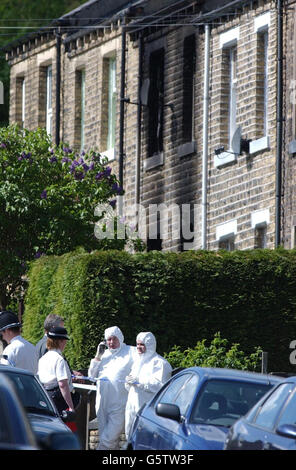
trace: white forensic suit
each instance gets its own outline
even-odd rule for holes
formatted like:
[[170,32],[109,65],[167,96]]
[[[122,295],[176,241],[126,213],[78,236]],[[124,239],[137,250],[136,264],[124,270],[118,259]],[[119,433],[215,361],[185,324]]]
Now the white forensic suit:
[[119,440],[120,434],[124,432],[125,410],[128,393],[125,387],[125,377],[130,373],[132,365],[136,352],[135,348],[125,344],[123,335],[120,329],[115,326],[105,330],[105,338],[106,340],[112,336],[116,336],[120,342],[120,347],[116,349],[107,349],[99,361],[92,358],[88,372],[89,376],[97,379],[96,410],[98,422],[99,434],[99,439],[98,450],[112,450],[119,449]]
[[137,353],[137,357],[133,365],[130,375],[126,379],[126,388],[129,392],[128,397],[125,416],[125,433],[127,438],[134,419],[138,410],[142,407],[142,405],[150,400],[154,395],[171,376],[172,368],[168,361],[158,354],[156,352],[156,340],[154,336],[151,332],[142,332],[137,337],[137,342],[145,344],[146,349],[144,353],[141,354]]

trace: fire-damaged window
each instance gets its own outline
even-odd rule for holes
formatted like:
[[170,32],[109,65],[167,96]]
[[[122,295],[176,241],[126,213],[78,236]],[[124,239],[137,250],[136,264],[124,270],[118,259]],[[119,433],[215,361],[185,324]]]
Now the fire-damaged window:
[[75,147],[83,151],[85,142],[85,69],[76,70],[75,77]]
[[148,156],[150,157],[163,151],[163,134],[164,88],[164,48],[151,52],[149,66],[149,78],[150,82],[148,102],[149,117],[148,120]]
[[183,143],[192,141],[194,137],[193,132],[194,124],[193,120],[194,112],[194,87],[195,65],[195,53],[196,49],[195,40],[195,35],[193,34],[184,39],[183,54],[183,114],[182,131]]
[[149,217],[148,226],[148,236],[146,241],[146,245],[147,251],[161,251],[162,249],[162,245],[161,224],[160,215],[158,211],[157,214],[152,215],[151,220]]
[[26,109],[25,105],[26,99],[26,94],[25,90],[26,86],[25,78],[26,77],[22,76],[16,78],[16,110],[15,119],[21,128],[24,128]]

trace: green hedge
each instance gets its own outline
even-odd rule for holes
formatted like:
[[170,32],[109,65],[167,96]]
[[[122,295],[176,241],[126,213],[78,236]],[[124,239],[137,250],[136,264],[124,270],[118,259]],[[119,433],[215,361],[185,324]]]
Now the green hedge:
[[183,348],[194,347],[198,341],[205,339],[210,341],[218,331],[231,343],[239,343],[244,353],[250,353],[258,346],[269,353],[269,371],[291,371],[289,344],[296,336],[296,251],[280,249],[227,252],[210,252],[202,251],[178,253],[153,252],[132,254],[117,251],[87,253],[81,250],[59,257],[43,257],[33,263],[29,273],[29,288],[25,297],[24,336],[35,344],[41,337],[43,320],[49,312],[58,313],[64,317],[71,336],[67,349],[67,356],[71,364],[77,368],[86,368],[93,355],[106,327],[117,325],[122,329],[127,343],[134,344],[138,331],[151,331],[156,335],[159,353],[169,352],[175,344]]

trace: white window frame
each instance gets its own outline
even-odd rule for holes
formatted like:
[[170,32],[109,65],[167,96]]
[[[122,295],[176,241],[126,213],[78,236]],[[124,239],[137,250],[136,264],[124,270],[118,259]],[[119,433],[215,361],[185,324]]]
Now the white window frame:
[[232,149],[232,139],[237,127],[236,120],[237,112],[237,76],[236,78],[237,70],[237,44],[240,37],[240,30],[239,26],[220,34],[220,49],[226,50],[230,54],[229,59],[230,66],[229,69],[229,84],[228,127],[228,152],[227,150],[219,154],[214,156],[214,164],[215,168],[218,168],[233,162],[237,161],[237,156]]
[[52,118],[53,114],[52,109],[52,65],[48,65],[46,68],[46,128],[47,134],[51,135],[52,133]]
[[261,34],[263,34],[264,46],[264,136],[268,136],[268,70],[268,49],[269,39],[268,30],[266,30]]
[[107,91],[108,99],[108,114],[107,141],[107,149],[101,154],[107,157],[109,161],[115,159],[115,148],[116,126],[116,106],[117,98],[116,75],[116,55],[111,55],[105,58],[108,60],[108,87]]
[[268,123],[268,81],[269,69],[268,58],[269,36],[270,16],[270,12],[267,12],[261,15],[260,15],[254,19],[254,33],[257,34],[263,35],[264,43],[264,107],[263,136],[260,138],[250,142],[249,149],[249,153],[252,154],[256,153],[259,151],[269,148]]
[[108,150],[115,147],[115,140],[116,118],[116,95],[117,91],[116,86],[116,58],[112,56],[109,60],[109,69],[108,92],[108,127],[107,148]]
[[81,117],[80,144],[81,152],[84,148],[85,142],[85,69],[81,69],[81,101],[80,105],[81,109]]
[[237,115],[237,65],[237,49],[236,45],[229,48],[229,65],[230,63],[229,72],[229,107],[228,126],[229,144],[229,148],[232,152],[232,139],[237,127],[236,119]]
[[23,77],[21,85],[21,89],[22,105],[21,114],[22,128],[24,128],[25,122],[26,109],[25,107],[26,89],[26,84],[25,77]]
[[230,252],[230,251],[234,251],[235,247],[234,242],[234,236],[230,236],[219,240],[219,249],[223,249]]

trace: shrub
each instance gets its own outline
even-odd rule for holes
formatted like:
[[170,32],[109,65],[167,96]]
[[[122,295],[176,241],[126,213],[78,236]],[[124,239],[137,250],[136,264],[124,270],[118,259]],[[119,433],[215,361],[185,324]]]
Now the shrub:
[[100,205],[110,208],[111,214],[118,195],[122,195],[123,191],[107,163],[107,159],[94,151],[78,154],[63,143],[52,149],[50,138],[44,129],[30,131],[13,126],[6,127],[0,128],[0,216],[1,234],[0,257],[0,307],[5,308],[12,297],[23,288],[27,264],[32,260],[43,255],[61,255],[82,246],[87,250],[98,249],[123,249],[126,241],[115,235],[112,240],[106,238],[98,240],[95,236],[96,223],[105,216],[94,211]]
[[179,346],[174,346],[170,352],[164,355],[168,361],[169,361],[173,368],[198,366],[203,367],[212,367],[227,368],[254,371],[259,371],[261,362],[262,352],[262,348],[258,347],[249,356],[239,349],[239,344],[237,343],[228,348],[228,341],[221,338],[220,332],[215,334],[215,335],[209,346],[206,345],[206,339],[197,342],[196,346],[193,348],[188,348],[182,352]]

